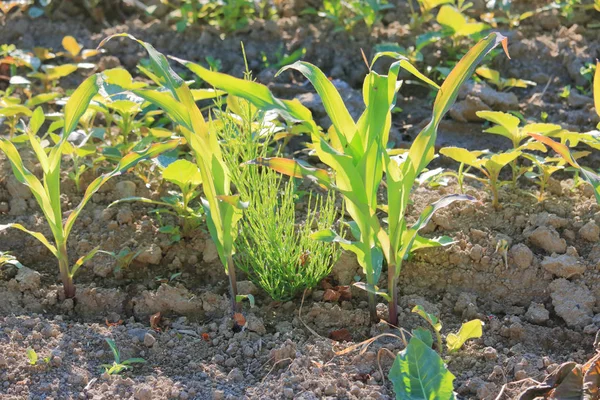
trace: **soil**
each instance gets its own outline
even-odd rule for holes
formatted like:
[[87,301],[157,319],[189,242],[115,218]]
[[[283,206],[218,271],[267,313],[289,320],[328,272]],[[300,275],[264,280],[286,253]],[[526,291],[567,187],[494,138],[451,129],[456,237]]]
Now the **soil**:
[[[235,325],[229,314],[228,281],[207,231],[174,243],[158,229],[172,220],[158,221],[146,205],[135,203],[106,208],[112,201],[131,195],[158,198],[167,188],[151,189],[131,173],[108,182],[85,208],[73,230],[68,250],[74,260],[96,246],[115,252],[126,246],[142,252],[129,268],[115,272],[115,261],[99,255],[78,272],[76,299],[63,299],[55,260],[43,245],[17,230],[0,231],[0,249],[17,255],[24,268],[5,266],[0,269],[0,399],[117,399],[283,399],[386,399],[395,397],[387,375],[393,359],[382,348],[395,354],[405,347],[401,339],[381,338],[361,353],[359,349],[340,356],[337,352],[389,330],[385,323],[370,325],[365,293],[352,287],[350,300],[329,302],[322,299],[327,285],[350,285],[361,270],[352,256],[344,254],[324,284],[292,302],[274,303],[242,275],[239,291],[256,296],[256,307],[244,304],[245,327]],[[404,264],[400,282],[400,325],[408,330],[424,324],[411,310],[416,303],[442,318],[445,334],[457,330],[461,323],[477,317],[486,322],[482,338],[470,341],[460,352],[446,357],[459,399],[514,399],[530,377],[538,382],[568,359],[582,364],[594,354],[593,340],[600,327],[600,210],[588,185],[575,186],[572,177],[558,175],[550,184],[548,198],[539,204],[533,196],[537,189],[524,181],[500,190],[502,209],[493,209],[486,189],[470,180],[464,190],[479,202],[456,204],[438,213],[422,232],[427,236],[450,235],[456,242],[448,247],[421,251]],[[409,32],[407,4],[400,0],[371,34],[361,25],[351,34],[335,31],[330,23],[312,16],[297,16],[306,1],[289,1],[279,21],[255,21],[242,32],[225,36],[209,26],[192,27],[180,34],[163,22],[132,13],[125,21],[105,28],[69,2],[51,18],[32,19],[18,13],[8,18],[0,30],[0,41],[28,49],[41,46],[59,49],[63,35],[72,35],[87,48],[93,48],[109,34],[127,32],[154,44],[159,51],[201,63],[209,56],[221,59],[222,71],[240,76],[245,68],[239,45],[243,39],[250,66],[258,80],[268,84],[281,97],[299,97],[325,127],[329,123],[317,96],[295,75],[285,74],[275,80],[274,70],[260,63],[261,55],[306,48],[305,59],[319,66],[335,80],[355,117],[362,110],[360,86],[366,70],[359,49],[373,55],[375,43],[413,44],[415,32]],[[536,120],[546,111],[549,121],[576,131],[591,131],[598,122],[591,97],[573,90],[568,99],[558,96],[564,86],[587,86],[578,69],[600,57],[599,31],[585,28],[596,17],[591,13],[578,13],[568,22],[554,10],[526,20],[509,33],[511,61],[499,55],[491,65],[504,75],[536,81],[538,86],[501,93],[480,83],[469,83],[440,129],[437,145],[458,145],[472,149],[504,149],[510,145],[503,137],[481,134],[483,124],[472,117],[477,109],[512,110]],[[49,231],[32,196],[13,179],[7,159],[0,154],[0,225],[15,221],[49,236]],[[395,116],[392,134],[398,146],[407,146],[430,116],[431,100],[422,86],[407,84],[397,104],[404,110]],[[133,41],[110,41],[98,63],[100,69],[121,64],[132,71],[145,53]],[[443,195],[459,192],[453,179],[444,187],[421,186],[414,191],[409,218],[414,220],[421,209]],[[114,339],[123,359],[142,357],[146,361],[117,376],[104,374],[101,364],[111,364],[114,358],[104,338]],[[72,209],[82,197],[66,177],[63,182],[63,208]],[[427,64],[439,64],[445,56],[443,46],[434,45],[423,55]],[[31,366],[25,354],[29,347],[38,352],[40,363]],[[83,77],[66,78],[62,86],[75,87]],[[496,249],[500,239],[509,242],[506,256]],[[387,305],[378,304],[379,317],[386,318]],[[519,2],[515,7],[528,10],[531,2]],[[590,156],[587,164],[597,166],[597,157]],[[95,177],[84,175],[83,187]]]

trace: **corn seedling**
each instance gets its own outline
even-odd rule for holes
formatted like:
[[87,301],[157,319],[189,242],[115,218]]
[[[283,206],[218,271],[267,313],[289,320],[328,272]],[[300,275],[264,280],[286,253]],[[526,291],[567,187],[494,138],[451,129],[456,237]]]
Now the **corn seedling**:
[[359,21],[363,21],[370,30],[373,25],[381,20],[383,11],[393,8],[393,4],[389,4],[387,0],[352,0],[348,1],[340,0],[324,0],[322,7],[319,11],[312,8],[305,10],[304,13],[309,14],[315,14],[323,18],[329,19],[336,26],[335,31],[345,31],[350,32]]
[[165,56],[158,52],[149,44],[136,39],[132,35],[121,34],[106,38],[101,44],[115,37],[124,36],[136,41],[143,46],[150,56],[150,68],[155,78],[165,91],[146,89],[130,89],[130,91],[163,109],[167,114],[179,127],[196,160],[200,172],[205,198],[202,202],[210,234],[217,248],[219,257],[229,276],[230,281],[232,309],[236,310],[237,284],[233,260],[234,242],[237,235],[237,223],[242,215],[242,211],[247,205],[241,202],[239,196],[231,194],[229,171],[223,159],[222,152],[216,132],[212,131],[196,105],[191,91],[185,82],[171,69]]
[[[496,125],[485,130],[484,132],[503,136],[511,140],[514,151],[534,150],[545,152],[545,147],[531,140],[527,133],[537,133],[547,135],[553,134],[561,131],[562,129],[559,125],[544,123],[533,123],[520,127],[520,120],[515,116],[504,112],[488,111],[478,111],[475,115]],[[511,162],[513,188],[516,187],[518,178],[529,169],[522,167],[518,165],[516,159]]]
[[495,208],[500,208],[498,191],[500,187],[505,185],[510,182],[501,181],[499,176],[502,169],[521,155],[521,150],[514,150],[505,153],[491,154],[481,151],[470,151],[462,148],[452,147],[440,148],[440,153],[458,162],[472,167],[480,171],[486,178],[482,178],[469,174],[468,176],[486,184],[492,193],[492,203]]
[[94,193],[111,178],[124,172],[131,168],[139,161],[156,156],[162,152],[176,147],[180,141],[175,140],[150,146],[143,151],[130,153],[122,159],[114,170],[95,179],[87,188],[80,203],[69,215],[63,223],[60,183],[61,169],[61,160],[69,135],[73,132],[92,99],[99,89],[99,81],[95,75],[84,81],[71,96],[64,109],[64,129],[59,141],[54,146],[45,148],[37,135],[45,120],[43,110],[39,106],[33,113],[26,131],[31,146],[41,166],[43,179],[41,181],[26,168],[14,144],[5,139],[0,139],[0,149],[8,156],[14,175],[18,181],[28,186],[41,209],[52,232],[54,244],[39,232],[30,231],[23,226],[15,223],[1,226],[0,229],[13,228],[19,229],[31,235],[44,244],[57,259],[66,297],[71,298],[75,296],[75,287],[73,283],[73,277],[79,268],[97,252],[98,248],[93,249],[70,266],[67,248],[67,241],[76,220]]
[[501,91],[513,88],[525,88],[528,86],[536,86],[536,83],[531,81],[515,78],[505,78],[501,77],[499,71],[483,66],[476,69],[476,73],[481,77],[491,84],[497,87]]
[[118,375],[125,370],[133,368],[131,364],[141,364],[146,363],[146,360],[142,358],[132,358],[125,360],[121,361],[120,352],[115,343],[113,339],[106,338],[105,340],[109,346],[113,354],[114,360],[112,364],[102,364],[101,366],[105,369],[105,373],[109,375]]
[[[201,174],[196,164],[184,159],[180,159],[168,165],[168,166],[161,171],[162,175],[162,179],[175,185],[181,190],[179,192],[171,191],[168,197],[164,197],[160,200],[154,200],[142,197],[130,197],[118,200],[110,204],[109,208],[124,202],[140,202],[159,206],[161,207],[154,212],[172,214],[182,219],[182,232],[184,236],[188,236],[199,227],[202,215],[202,210],[201,206],[195,206],[191,203],[200,195],[199,188],[202,182]],[[173,233],[170,231],[165,231],[163,228],[163,233]]]
[[572,167],[582,175],[584,179],[592,185],[597,203],[600,204],[600,176],[590,169],[580,166],[567,145],[556,141],[546,136],[533,133],[528,134],[536,140],[546,145],[551,148],[567,162]]
[[117,253],[100,250],[97,252],[100,253],[106,254],[115,259],[116,265],[113,272],[117,272],[128,269],[131,264],[142,252],[142,250],[133,251],[128,247],[124,247]]
[[[408,152],[401,157],[388,155],[387,147],[391,122],[391,111],[395,106],[397,92],[401,86],[397,79],[400,68],[404,68],[420,79],[436,87],[434,83],[422,74],[402,55],[391,53],[381,53],[375,57],[371,66],[380,57],[389,56],[397,60],[391,65],[388,75],[380,75],[371,69],[365,80],[363,91],[366,108],[358,123],[353,120],[334,86],[320,70],[310,63],[298,62],[281,70],[294,69],[302,73],[315,87],[333,124],[326,136],[319,130],[309,110],[296,101],[281,100],[274,97],[267,87],[210,71],[196,64],[184,62],[186,66],[216,88],[246,99],[260,109],[277,111],[288,120],[302,122],[311,135],[313,149],[321,161],[332,169],[336,175],[332,178],[326,170],[314,168],[301,161],[282,158],[256,159],[250,163],[266,166],[293,177],[308,177],[326,188],[334,188],[342,194],[347,212],[352,219],[353,232],[357,235],[354,241],[343,239],[331,230],[317,232],[312,236],[318,240],[339,242],[343,248],[356,254],[368,281],[358,285],[369,292],[369,305],[372,318],[376,320],[375,295],[380,293],[390,301],[390,323],[397,325],[397,283],[402,263],[414,249],[441,245],[449,241],[424,239],[417,233],[429,220],[435,211],[457,200],[471,200],[472,198],[460,195],[448,196],[425,208],[418,221],[412,226],[407,225],[405,217],[411,190],[418,176],[433,158],[438,125],[457,97],[459,88],[472,74],[476,66],[488,52],[502,42],[505,46],[504,36],[492,33],[473,47],[456,66],[444,82],[434,102],[432,119],[416,138]],[[386,171],[388,225],[386,229],[380,225],[377,215],[379,208],[377,192]],[[380,276],[384,256],[387,260],[389,293],[378,290],[376,286]]]
[[4,266],[5,265],[12,265],[18,268],[20,268],[24,266],[17,260],[18,259],[8,252],[6,252],[0,251],[0,267]]

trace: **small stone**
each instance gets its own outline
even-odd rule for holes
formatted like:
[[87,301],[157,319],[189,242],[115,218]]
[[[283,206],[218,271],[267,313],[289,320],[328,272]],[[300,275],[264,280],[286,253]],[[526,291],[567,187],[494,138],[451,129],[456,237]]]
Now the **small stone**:
[[41,276],[38,272],[31,269],[27,267],[22,267],[18,269],[17,274],[15,278],[19,284],[19,290],[24,291],[28,290],[32,291],[36,290],[40,288],[41,280]]
[[361,267],[358,263],[356,256],[352,253],[344,251],[338,260],[334,265],[331,273],[335,280],[339,285],[348,285],[354,283],[354,276],[356,276],[358,272]]
[[254,296],[258,294],[258,289],[254,283],[250,281],[238,281],[237,284],[238,294],[243,295],[247,295],[249,294]]
[[337,391],[337,390],[335,386],[336,385],[330,384],[326,386],[324,393],[327,396],[332,396],[336,395]]
[[284,388],[283,393],[284,397],[288,399],[293,399],[294,397],[294,392],[292,388]]
[[25,185],[19,182],[13,175],[9,175],[5,182],[5,186],[9,193],[11,198],[16,199],[20,199],[27,200],[32,198],[32,193],[29,188]]
[[246,316],[247,329],[260,335],[262,335],[266,334],[266,329],[262,320],[258,317],[253,314],[248,314],[250,315]]
[[565,253],[567,246],[566,241],[562,239],[556,230],[552,228],[545,226],[540,226],[531,233],[528,238],[531,243],[537,247],[541,248],[549,253]]
[[119,224],[127,224],[132,223],[133,219],[133,212],[128,208],[124,208],[119,210],[116,217]]
[[583,330],[583,333],[589,335],[593,335],[597,333],[598,332],[598,328],[595,324],[592,324],[585,326]]
[[215,390],[213,393],[213,399],[216,400],[222,400],[225,398],[224,391],[220,390]]
[[520,243],[511,247],[509,252],[511,257],[512,257],[513,261],[518,268],[523,269],[529,268],[532,264],[533,260],[533,253],[528,246],[522,243]]
[[600,239],[600,227],[592,220],[587,223],[582,227],[581,227],[579,231],[579,235],[585,240],[591,242],[598,242]]
[[115,186],[115,195],[116,199],[121,199],[129,197],[133,197],[136,196],[136,185],[134,182],[127,180],[118,182]]
[[144,336],[143,342],[145,346],[150,347],[151,347],[155,344],[156,340],[156,339],[153,335],[148,332],[146,332]]
[[480,261],[483,256],[484,250],[482,246],[478,244],[475,244],[471,249],[469,254],[471,259],[475,261]]
[[565,320],[568,326],[573,327],[583,327],[592,322],[593,308],[595,304],[595,297],[589,289],[583,284],[575,284],[563,278],[552,281],[549,286],[552,302],[556,314]]
[[237,382],[241,382],[245,379],[244,378],[243,374],[239,368],[233,368],[227,376],[227,380],[230,381]]
[[523,380],[529,377],[528,376],[527,372],[524,370],[519,370],[515,372],[515,379],[518,380]]
[[529,307],[525,315],[525,319],[532,323],[537,324],[542,324],[549,320],[549,312],[543,304],[532,302]]
[[495,360],[498,358],[498,354],[496,349],[492,347],[486,347],[483,352],[484,357],[488,360]]
[[203,254],[203,261],[207,263],[215,262],[219,257],[216,246],[213,241],[209,239],[206,242]]
[[156,265],[160,264],[162,257],[162,250],[157,244],[153,244],[149,247],[144,250],[137,256],[136,261],[143,263],[149,264]]
[[150,400],[153,398],[152,389],[148,387],[144,386],[139,388],[134,392],[134,399],[137,400]]
[[553,253],[552,256],[545,257],[541,264],[544,269],[553,274],[563,278],[569,278],[575,275],[580,275],[584,273],[586,269],[585,265],[581,264],[577,258],[567,254],[558,255]]

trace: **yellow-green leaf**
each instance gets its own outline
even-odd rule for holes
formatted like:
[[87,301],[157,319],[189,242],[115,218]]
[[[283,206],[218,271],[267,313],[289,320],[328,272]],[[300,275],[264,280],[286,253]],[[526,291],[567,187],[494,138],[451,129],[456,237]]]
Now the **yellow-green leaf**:
[[480,319],[476,319],[463,324],[457,334],[452,333],[447,336],[446,341],[449,352],[453,352],[459,350],[464,344],[467,340],[481,337],[483,323]]
[[80,52],[81,51],[81,47],[73,36],[65,36],[62,41],[62,45],[64,49],[68,51],[72,57],[73,57],[77,56]]

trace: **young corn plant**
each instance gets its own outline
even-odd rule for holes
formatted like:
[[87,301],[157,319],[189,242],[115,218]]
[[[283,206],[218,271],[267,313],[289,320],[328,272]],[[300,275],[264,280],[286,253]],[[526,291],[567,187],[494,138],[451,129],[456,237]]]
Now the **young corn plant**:
[[[537,197],[538,202],[542,202],[545,198],[546,187],[547,187],[551,176],[556,172],[565,169],[566,161],[561,157],[543,157],[533,154],[523,153],[523,156],[531,161],[533,165],[525,175],[526,177],[535,181],[539,187],[539,193]],[[572,153],[573,160],[578,160],[592,153],[588,151],[580,151]]]
[[33,113],[26,131],[30,145],[40,164],[42,171],[42,181],[26,168],[21,157],[14,144],[8,140],[0,137],[0,149],[5,153],[9,160],[16,179],[29,188],[40,207],[51,230],[54,240],[53,244],[41,233],[28,230],[20,224],[14,223],[0,226],[0,229],[15,228],[30,234],[46,246],[58,260],[60,275],[64,288],[65,297],[70,298],[75,297],[74,275],[85,262],[94,256],[99,248],[95,248],[79,259],[71,267],[67,250],[67,242],[74,224],[83,209],[94,193],[111,178],[126,171],[142,160],[156,156],[162,152],[174,148],[179,144],[178,140],[155,144],[139,152],[133,152],[123,157],[114,170],[98,177],[88,186],[79,205],[71,212],[64,222],[61,204],[60,178],[61,174],[61,161],[68,137],[76,127],[80,118],[86,110],[90,102],[99,89],[100,81],[96,76],[91,76],[82,83],[71,96],[64,109],[64,130],[60,139],[53,147],[44,148],[37,134],[46,119],[40,106]]
[[237,310],[237,286],[234,262],[233,263],[234,243],[237,233],[237,223],[242,215],[242,211],[247,205],[240,201],[240,196],[231,193],[230,173],[223,159],[221,147],[216,133],[206,122],[194,100],[193,94],[186,83],[171,68],[165,56],[159,52],[151,45],[127,34],[117,34],[104,39],[100,46],[115,37],[126,37],[139,43],[149,54],[150,68],[154,77],[163,90],[129,88],[131,92],[164,110],[167,114],[178,126],[196,160],[201,175],[202,187],[205,197],[202,202],[210,234],[216,246],[221,261],[229,277],[230,283],[232,310]]
[[[496,125],[485,130],[484,132],[503,136],[511,140],[514,151],[523,151],[525,150],[546,152],[545,146],[532,140],[527,133],[535,133],[548,135],[560,132],[562,129],[559,125],[546,123],[531,123],[521,127],[519,118],[513,115],[507,113],[494,111],[478,111],[475,115]],[[516,159],[510,163],[512,171],[512,181],[513,187],[516,187],[517,181],[521,175],[528,171],[528,168],[519,166]]]
[[[366,109],[357,122],[353,120],[335,87],[319,69],[310,63],[298,62],[281,70],[295,69],[304,75],[316,89],[332,122],[332,126],[325,135],[319,130],[309,110],[298,102],[276,99],[266,86],[211,71],[190,62],[180,61],[215,88],[246,99],[260,109],[277,111],[288,120],[301,122],[311,135],[312,147],[322,163],[330,167],[335,175],[331,176],[326,170],[315,168],[301,161],[282,158],[255,159],[251,163],[268,167],[290,176],[311,178],[324,188],[334,188],[342,194],[346,211],[351,217],[355,241],[346,240],[331,230],[317,232],[312,236],[319,240],[339,242],[344,249],[355,253],[368,281],[359,286],[369,291],[369,307],[372,319],[376,320],[375,295],[380,294],[389,300],[390,323],[397,324],[397,283],[402,263],[414,248],[438,246],[449,241],[424,239],[417,233],[429,220],[435,211],[457,200],[473,200],[469,197],[460,195],[448,196],[431,205],[427,206],[415,224],[409,226],[405,219],[411,190],[420,174],[434,157],[434,147],[439,123],[456,99],[460,87],[472,74],[476,66],[488,52],[502,42],[506,49],[505,37],[497,33],[492,33],[473,47],[455,67],[441,87],[434,102],[432,119],[416,138],[408,152],[401,157],[389,155],[387,149],[392,110],[395,106],[396,96],[401,84],[397,79],[401,68],[405,68],[414,75],[432,85],[437,86],[413,67],[404,56],[393,53],[381,53],[374,58],[373,63],[380,57],[387,56],[397,59],[390,67],[387,75],[381,75],[371,69],[364,81],[363,92]],[[377,213],[380,208],[377,193],[385,173],[388,199],[387,212],[387,229],[381,226]],[[380,290],[376,286],[381,274],[384,256],[388,265],[388,294]]]
[[118,375],[125,370],[132,368],[131,364],[141,364],[146,363],[146,360],[142,358],[132,358],[125,360],[121,360],[120,352],[113,339],[106,338],[105,340],[109,346],[113,354],[114,360],[112,364],[104,364],[100,365],[105,369],[105,372],[109,375]]
[[476,151],[470,151],[462,148],[452,147],[440,148],[440,153],[462,164],[470,166],[479,170],[486,178],[482,178],[469,174],[468,176],[486,184],[492,193],[492,203],[495,208],[500,208],[498,189],[510,182],[500,181],[500,173],[503,168],[515,160],[522,154],[520,150],[513,150],[508,152],[488,155],[488,152]]

